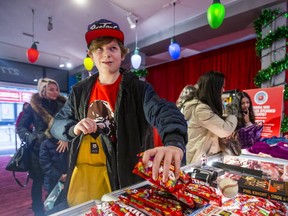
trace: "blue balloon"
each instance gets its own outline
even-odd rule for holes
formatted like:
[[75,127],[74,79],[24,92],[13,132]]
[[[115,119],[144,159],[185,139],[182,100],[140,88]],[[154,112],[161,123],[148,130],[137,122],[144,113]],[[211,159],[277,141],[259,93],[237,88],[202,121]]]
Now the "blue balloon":
[[175,60],[179,58],[180,54],[180,47],[178,43],[174,42],[173,44],[172,42],[169,46],[169,53],[171,57]]

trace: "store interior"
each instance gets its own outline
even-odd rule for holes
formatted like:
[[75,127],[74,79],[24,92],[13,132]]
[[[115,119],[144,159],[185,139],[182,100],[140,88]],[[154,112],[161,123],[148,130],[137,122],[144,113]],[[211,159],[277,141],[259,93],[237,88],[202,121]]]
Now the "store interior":
[[[27,187],[20,187],[15,181],[11,172],[5,170],[6,165],[21,144],[15,128],[15,123],[24,102],[29,102],[33,94],[37,92],[37,81],[44,76],[54,79],[59,83],[61,95],[68,96],[72,86],[98,72],[96,67],[85,62],[87,55],[87,48],[84,37],[88,24],[102,18],[117,22],[125,35],[125,46],[129,48],[129,52],[120,67],[131,70],[142,80],[149,82],[160,97],[175,104],[184,86],[194,84],[204,72],[212,70],[221,71],[225,76],[225,88],[222,96],[224,109],[238,91],[246,91],[256,100],[268,94],[267,104],[257,104],[254,109],[258,121],[264,124],[261,138],[266,141],[272,138],[280,138],[268,146],[275,148],[271,154],[267,151],[252,153],[243,149],[241,155],[230,157],[221,153],[208,158],[204,165],[213,167],[212,171],[206,167],[205,172],[199,171],[193,163],[181,169],[194,178],[202,181],[204,177],[210,191],[214,195],[214,188],[220,191],[220,181],[225,178],[237,179],[237,195],[230,196],[221,192],[222,199],[215,191],[214,200],[203,195],[205,202],[200,203],[199,210],[191,206],[184,211],[181,205],[184,215],[221,215],[223,210],[232,215],[263,215],[288,215],[288,163],[286,154],[288,150],[286,140],[288,132],[288,104],[287,73],[288,69],[287,48],[288,4],[286,0],[200,0],[194,1],[188,0],[134,1],[130,0],[88,1],[84,4],[75,1],[53,1],[49,2],[32,0],[14,0],[0,2],[0,89],[0,170],[0,189],[4,195],[0,199],[0,215],[32,215],[30,192],[32,184],[30,180]],[[89,200],[88,202],[59,212],[54,215],[93,215],[94,210],[105,211],[100,200]],[[207,17],[209,7],[216,2],[222,4],[225,9],[224,17],[216,27]],[[262,190],[248,187],[249,180],[246,176],[258,179],[257,184],[267,184],[259,180],[269,180],[269,184],[275,186],[275,190],[264,195]],[[124,189],[104,195],[102,201],[106,204],[128,194]],[[146,176],[144,184],[131,185],[131,189],[145,189],[157,184]],[[148,205],[159,214],[174,215],[181,213],[154,206],[146,200]],[[172,38],[181,46],[177,57],[168,50]],[[31,60],[27,52],[36,43],[39,55]],[[162,140],[154,127],[154,146],[163,146]],[[135,49],[139,49],[140,62],[136,68],[132,59]],[[21,181],[25,181],[27,172],[17,173]],[[223,176],[216,181],[209,178],[216,173]],[[219,208],[218,204],[227,201],[226,208]],[[256,199],[248,201],[246,196],[255,195]],[[260,209],[255,207],[257,203],[263,205]],[[183,197],[173,194],[183,202]],[[141,213],[150,214],[142,209]],[[189,176],[189,182],[182,182],[192,184]],[[247,201],[247,209],[243,205]],[[133,29],[132,24],[137,24]]]

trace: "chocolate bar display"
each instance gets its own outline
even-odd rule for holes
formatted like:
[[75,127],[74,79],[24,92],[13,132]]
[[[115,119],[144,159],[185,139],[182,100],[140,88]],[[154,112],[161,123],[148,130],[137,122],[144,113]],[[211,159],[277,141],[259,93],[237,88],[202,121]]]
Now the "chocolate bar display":
[[[99,202],[92,205],[79,205],[60,212],[56,215],[67,216],[88,216],[101,215],[98,210],[104,207],[109,207],[108,211],[117,212],[117,215],[132,215],[137,212],[140,215],[171,215],[196,216],[237,215],[242,216],[246,215],[257,216],[270,215],[287,216],[287,209],[285,203],[288,207],[287,196],[288,183],[265,180],[261,178],[257,178],[258,174],[262,177],[264,170],[256,170],[257,175],[248,175],[254,172],[253,167],[242,170],[235,163],[233,169],[239,173],[239,178],[235,179],[238,183],[240,188],[239,193],[231,199],[223,196],[218,187],[221,178],[227,178],[226,174],[233,175],[224,169],[206,166],[204,167],[189,164],[181,168],[180,178],[176,180],[173,173],[175,167],[171,166],[168,181],[164,183],[161,181],[163,168],[161,166],[158,179],[154,180],[151,177],[151,165],[153,165],[153,160],[149,161],[149,166],[145,169],[140,159],[139,162],[135,167],[134,173],[136,173],[143,177],[143,182],[104,195]],[[211,160],[208,156],[209,165],[216,161],[226,162],[222,158]],[[216,184],[213,188],[211,181]],[[81,211],[85,206],[86,212]],[[225,166],[222,168],[229,168]]]
[[[232,165],[253,170],[262,171],[261,175],[266,176],[270,179],[278,181],[288,181],[288,168],[286,173],[285,171],[285,165],[287,166],[288,163],[287,160],[271,158],[262,157],[250,155],[242,155],[237,157],[229,156],[225,156],[223,162],[226,164]],[[251,175],[248,173],[242,173],[245,175]],[[258,177],[254,175],[253,175],[254,177]]]
[[251,176],[241,176],[241,177],[238,181],[239,189],[239,193],[241,193],[262,197],[268,199],[284,202],[288,202],[288,182],[277,181],[273,180],[266,179],[253,177]]

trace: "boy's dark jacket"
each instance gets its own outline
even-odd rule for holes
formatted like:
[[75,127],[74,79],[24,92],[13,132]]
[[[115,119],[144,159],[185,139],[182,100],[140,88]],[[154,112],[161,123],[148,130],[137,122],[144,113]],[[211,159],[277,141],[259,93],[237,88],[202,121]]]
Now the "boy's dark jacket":
[[[185,145],[187,141],[187,127],[185,119],[173,102],[172,103],[160,98],[154,91],[151,85],[146,82],[140,81],[139,78],[132,73],[121,70],[123,77],[120,85],[116,103],[115,112],[116,132],[117,140],[116,153],[113,148],[109,148],[109,155],[106,155],[107,158],[108,170],[112,190],[116,190],[144,180],[132,173],[132,171],[138,160],[137,154],[153,147],[153,133],[150,124],[156,127],[165,145],[173,145],[181,148],[185,153]],[[98,77],[98,73],[74,85],[66,103],[56,116],[53,124],[51,130],[52,135],[56,138],[61,140],[72,141],[70,150],[71,154],[76,153],[72,159],[71,169],[74,168],[77,155],[77,148],[82,136],[75,137],[73,130],[74,126],[81,120],[87,116],[88,105],[91,92],[94,84]],[[103,142],[108,143],[110,141],[104,137]]]

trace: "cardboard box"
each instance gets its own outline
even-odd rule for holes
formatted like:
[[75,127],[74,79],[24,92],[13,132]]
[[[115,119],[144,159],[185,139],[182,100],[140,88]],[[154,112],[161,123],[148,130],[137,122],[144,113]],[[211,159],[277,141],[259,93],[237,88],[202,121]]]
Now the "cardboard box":
[[268,199],[284,202],[288,202],[288,182],[278,181],[260,178],[253,177],[249,176],[242,176],[238,181],[239,189],[238,193],[241,193],[255,196],[262,197]]

